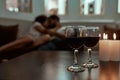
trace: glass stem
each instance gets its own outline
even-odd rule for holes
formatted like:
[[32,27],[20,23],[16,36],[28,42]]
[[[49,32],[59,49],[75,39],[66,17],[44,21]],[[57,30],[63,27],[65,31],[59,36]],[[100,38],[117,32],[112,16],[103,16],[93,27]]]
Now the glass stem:
[[74,51],[74,65],[78,65],[78,63],[76,53],[78,53],[78,50],[76,48]]
[[92,63],[92,60],[91,55],[92,49],[90,47],[88,50],[88,62],[91,63]]

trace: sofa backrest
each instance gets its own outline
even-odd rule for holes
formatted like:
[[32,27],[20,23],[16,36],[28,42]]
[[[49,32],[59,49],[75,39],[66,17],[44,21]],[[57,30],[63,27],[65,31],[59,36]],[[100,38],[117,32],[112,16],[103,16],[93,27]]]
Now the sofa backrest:
[[16,24],[14,25],[0,25],[0,46],[8,43],[17,39],[18,27],[20,25]]

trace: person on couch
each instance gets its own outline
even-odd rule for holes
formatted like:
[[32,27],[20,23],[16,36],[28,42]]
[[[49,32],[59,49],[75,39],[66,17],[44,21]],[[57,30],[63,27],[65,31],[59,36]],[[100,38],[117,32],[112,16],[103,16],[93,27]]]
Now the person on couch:
[[51,36],[56,36],[62,38],[66,37],[65,36],[58,33],[51,29],[49,29],[49,22],[48,18],[44,15],[40,15],[35,18],[33,26],[30,28],[30,30],[27,35],[24,36],[14,41],[0,47],[0,55],[3,53],[16,50],[16,49],[18,50],[22,50],[26,49],[24,50],[29,50],[42,45],[46,43],[51,40]]
[[[59,37],[56,35],[56,36],[51,36],[51,40],[47,43],[44,45],[39,47],[38,50],[62,50],[67,48],[64,47],[67,46],[65,41],[64,41],[64,38],[65,38],[65,28],[63,27],[62,26],[60,22],[60,18],[57,15],[50,15],[48,19],[49,19],[49,23],[50,25],[49,25],[49,28],[52,28],[49,31],[52,31],[64,36],[63,37],[61,36],[61,37],[59,36]],[[64,28],[64,31],[63,28]],[[57,37],[56,37],[57,36]]]

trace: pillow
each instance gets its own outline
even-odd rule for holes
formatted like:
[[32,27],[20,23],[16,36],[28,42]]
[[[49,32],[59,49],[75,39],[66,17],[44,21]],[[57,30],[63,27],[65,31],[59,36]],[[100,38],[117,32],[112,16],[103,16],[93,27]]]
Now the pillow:
[[0,46],[8,43],[17,39],[18,28],[18,24],[14,25],[0,25]]
[[120,30],[116,24],[116,27],[110,27],[106,25],[104,25],[104,32],[108,34],[108,39],[113,39],[113,35],[115,32],[117,37],[115,38],[118,40],[120,40]]

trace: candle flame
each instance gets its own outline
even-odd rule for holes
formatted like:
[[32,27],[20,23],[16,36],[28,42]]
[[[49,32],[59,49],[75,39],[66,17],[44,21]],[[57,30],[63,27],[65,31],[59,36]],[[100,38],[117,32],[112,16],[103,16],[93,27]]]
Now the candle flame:
[[101,34],[99,32],[99,37],[101,37]]
[[113,39],[116,40],[116,33],[113,34]]
[[106,40],[108,39],[108,35],[104,33],[103,34],[103,39]]
[[108,39],[108,34],[103,33],[103,39],[106,40]]
[[80,37],[82,37],[82,30],[80,33]]
[[86,38],[88,36],[87,32],[86,34]]
[[103,35],[103,39],[107,38],[106,37],[104,32]]

